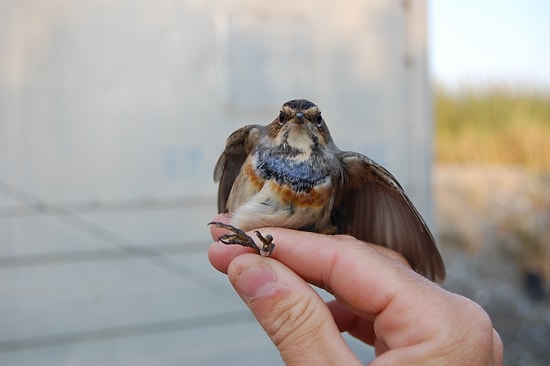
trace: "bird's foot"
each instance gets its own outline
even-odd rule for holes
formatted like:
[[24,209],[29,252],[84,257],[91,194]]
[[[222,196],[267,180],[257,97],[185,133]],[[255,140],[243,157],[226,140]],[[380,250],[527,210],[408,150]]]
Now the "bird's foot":
[[231,225],[218,222],[211,222],[207,225],[215,225],[218,227],[228,230],[232,232],[232,234],[225,234],[218,237],[218,240],[227,245],[237,244],[242,246],[249,247],[255,250],[255,252],[263,256],[270,256],[274,249],[275,245],[273,242],[273,237],[269,234],[264,237],[259,231],[255,231],[256,235],[262,243],[262,247],[258,248],[253,239],[242,230]]
[[273,237],[269,234],[268,234],[264,237],[259,231],[255,231],[256,235],[262,243],[262,246],[260,250],[260,255],[265,257],[269,257],[273,251],[275,247],[275,245],[273,242]]

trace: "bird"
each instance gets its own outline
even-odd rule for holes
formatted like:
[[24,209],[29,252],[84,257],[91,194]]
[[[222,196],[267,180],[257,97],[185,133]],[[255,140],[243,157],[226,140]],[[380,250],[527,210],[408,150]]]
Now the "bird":
[[228,230],[229,234],[221,235],[218,240],[226,244],[237,244],[253,248],[257,253],[267,256],[276,248],[271,235],[263,236],[259,231],[255,232],[262,244],[260,249],[246,232],[263,227],[281,227],[330,235],[347,234],[361,240],[390,248],[400,253],[416,272],[435,282],[442,282],[445,277],[445,266],[432,234],[426,223],[397,180],[387,169],[365,155],[355,152],[341,150],[336,146],[320,109],[315,103],[305,99],[294,99],[283,104],[277,117],[267,125],[251,124],[238,129],[227,138],[226,145],[214,168],[214,181],[219,183],[217,203],[219,213],[228,213],[231,217],[231,224],[216,222],[210,223]]

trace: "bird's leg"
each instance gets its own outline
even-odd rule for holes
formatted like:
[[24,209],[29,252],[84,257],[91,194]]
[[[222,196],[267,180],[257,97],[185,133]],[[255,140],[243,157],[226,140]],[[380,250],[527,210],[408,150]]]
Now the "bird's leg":
[[255,243],[251,237],[247,235],[244,231],[231,225],[226,224],[219,222],[210,222],[208,225],[212,224],[224,229],[228,230],[232,232],[232,234],[225,234],[218,237],[218,241],[228,245],[237,244],[254,249],[260,255],[260,250]]
[[256,231],[256,235],[262,243],[262,247],[260,250],[255,243],[253,239],[249,236],[242,230],[231,225],[218,222],[210,222],[208,225],[212,224],[224,229],[228,230],[232,232],[232,234],[225,234],[218,237],[218,240],[227,245],[238,244],[242,246],[249,247],[255,250],[255,252],[263,256],[269,256],[273,250],[275,246],[272,242],[274,238],[270,235],[263,236],[260,232]]

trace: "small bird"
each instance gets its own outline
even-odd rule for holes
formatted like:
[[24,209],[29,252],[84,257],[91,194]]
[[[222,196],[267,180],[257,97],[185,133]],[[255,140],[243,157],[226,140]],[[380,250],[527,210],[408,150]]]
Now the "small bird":
[[277,118],[268,125],[248,125],[237,130],[228,137],[225,148],[218,160],[214,170],[214,181],[219,182],[218,199],[218,212],[232,215],[231,225],[215,222],[210,223],[227,229],[232,233],[220,236],[219,240],[227,244],[238,244],[252,248],[262,255],[269,255],[274,247],[272,236],[255,232],[263,246],[259,249],[245,231],[267,226],[273,226],[327,234],[349,234],[358,239],[390,248],[402,254],[408,261],[414,270],[433,281],[442,282],[445,277],[445,267],[430,230],[394,176],[383,167],[366,156],[355,152],[341,151],[334,143],[326,123],[318,106],[308,100],[300,99],[284,103]]

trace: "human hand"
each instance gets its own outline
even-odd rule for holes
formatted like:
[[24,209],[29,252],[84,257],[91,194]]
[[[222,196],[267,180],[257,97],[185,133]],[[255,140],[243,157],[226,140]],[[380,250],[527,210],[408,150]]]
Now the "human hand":
[[[252,249],[214,242],[209,249],[209,260],[215,268],[227,274],[237,292],[249,307],[279,351],[286,365],[334,364],[353,365],[360,363],[339,334],[344,331],[374,347],[377,357],[369,365],[501,365],[503,348],[501,341],[485,311],[471,300],[445,290],[411,270],[405,260],[396,252],[346,236],[334,236],[277,228],[267,228],[260,231],[273,235],[276,247],[270,259],[250,253]],[[325,303],[307,283],[323,288],[335,296],[336,300]],[[227,232],[211,225],[211,233],[214,239]],[[214,221],[229,222],[227,215],[219,215]]]

